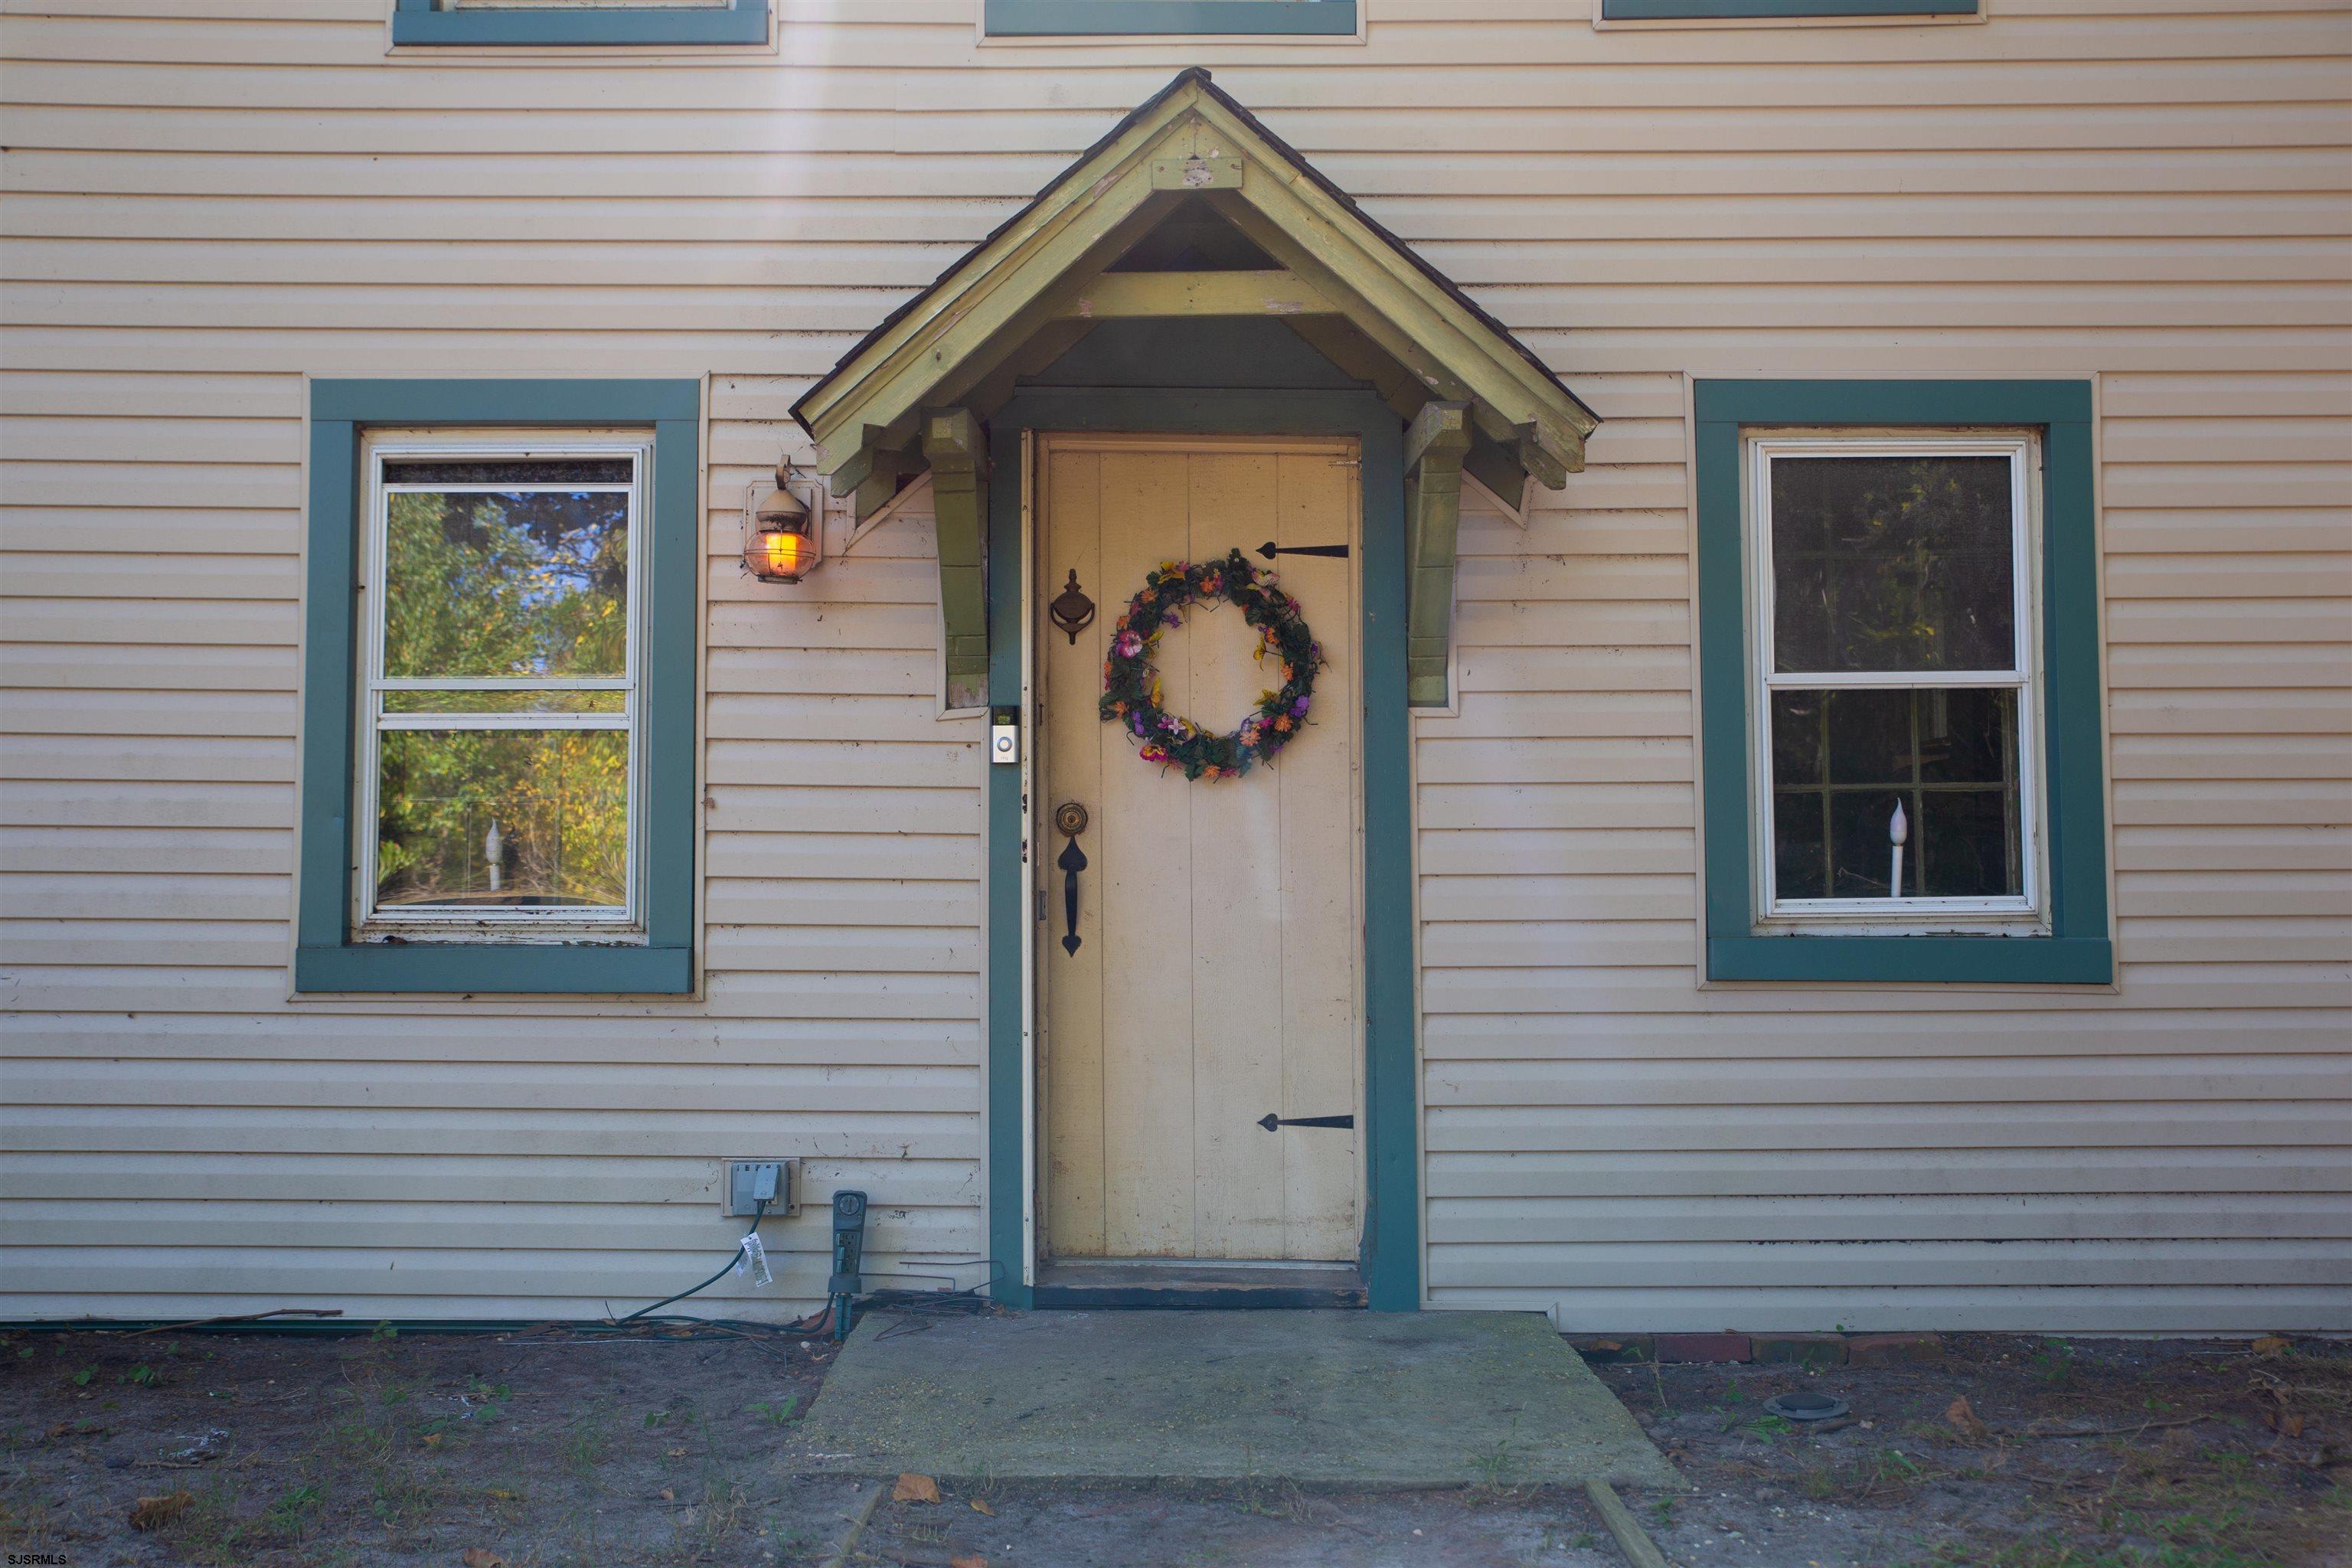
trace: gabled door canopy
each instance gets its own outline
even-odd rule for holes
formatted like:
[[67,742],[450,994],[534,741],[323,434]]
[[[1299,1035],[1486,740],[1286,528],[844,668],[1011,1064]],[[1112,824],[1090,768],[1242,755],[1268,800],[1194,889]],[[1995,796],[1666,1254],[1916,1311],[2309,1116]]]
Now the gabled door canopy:
[[1011,395],[1018,378],[1043,371],[1101,321],[1139,317],[1267,316],[1280,320],[1346,374],[1370,384],[1412,429],[1406,456],[1412,574],[1412,701],[1442,703],[1460,479],[1465,470],[1507,500],[1534,482],[1557,489],[1583,462],[1583,441],[1599,421],[1535,355],[1195,68],[1182,72],[920,294],[881,322],[793,405],[794,416],[818,445],[818,467],[837,496],[855,493],[859,519],[881,510],[912,477],[931,470],[939,530],[950,706],[983,701],[987,647],[980,574],[985,489],[979,425]]

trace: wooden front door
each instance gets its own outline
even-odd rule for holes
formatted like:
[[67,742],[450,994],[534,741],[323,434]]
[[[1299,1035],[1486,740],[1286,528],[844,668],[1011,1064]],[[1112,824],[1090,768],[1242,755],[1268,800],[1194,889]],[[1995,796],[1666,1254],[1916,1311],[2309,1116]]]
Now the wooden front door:
[[[1262,1127],[1264,1118],[1360,1118],[1357,529],[1359,477],[1354,443],[1339,439],[1057,437],[1039,439],[1035,501],[1039,604],[1076,580],[1099,608],[1075,641],[1040,617],[1042,780],[1034,856],[1046,921],[1039,940],[1040,1163],[1045,1252],[1055,1258],[1342,1260],[1358,1254],[1360,1132],[1354,1127]],[[1307,727],[1271,764],[1236,779],[1196,782],[1140,760],[1132,738],[1097,712],[1112,626],[1157,563],[1255,552],[1268,542],[1351,548],[1349,556],[1283,555],[1274,564],[1326,652]],[[1168,710],[1222,731],[1235,726],[1276,678],[1253,658],[1256,637],[1235,607],[1202,605],[1163,637],[1157,660]],[[1071,801],[1086,807],[1075,952],[1066,951],[1065,876],[1055,810]]]

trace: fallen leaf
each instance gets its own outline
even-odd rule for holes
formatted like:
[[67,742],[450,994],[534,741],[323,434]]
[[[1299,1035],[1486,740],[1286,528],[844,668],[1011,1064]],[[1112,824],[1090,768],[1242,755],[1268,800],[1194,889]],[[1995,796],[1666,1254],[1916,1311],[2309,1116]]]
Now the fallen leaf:
[[437,1447],[441,1443],[443,1435],[439,1433],[429,1433],[423,1436],[421,1439],[421,1445],[425,1447],[430,1448]]
[[917,1502],[936,1504],[941,1500],[936,1480],[931,1476],[903,1472],[896,1481],[891,1499],[895,1502]]
[[2252,1341],[2251,1349],[2256,1356],[2267,1359],[2283,1356],[2292,1349],[2292,1342],[2282,1335],[2263,1335]]
[[986,1560],[977,1553],[951,1556],[949,1561],[949,1568],[987,1568]]
[[1964,1394],[1955,1399],[1945,1413],[1947,1420],[1965,1436],[1972,1440],[1980,1440],[1990,1436],[1990,1428],[1975,1413],[1969,1399]]
[[685,1458],[689,1450],[686,1447],[680,1447],[670,1448],[667,1450],[667,1457],[674,1458]]
[[2264,1413],[2264,1423],[2285,1437],[2294,1438],[2302,1436],[2305,1423],[2302,1415],[2284,1410]]
[[993,1516],[994,1510],[987,1502],[979,1499],[971,1499],[969,1506],[974,1510],[983,1515]]
[[150,1532],[162,1527],[187,1508],[193,1501],[192,1492],[183,1489],[163,1496],[142,1496],[138,1499],[130,1511],[129,1521],[134,1530]]
[[675,1501],[675,1495],[674,1489],[663,1488],[659,1494],[662,1500],[666,1501]]
[[461,1552],[459,1560],[464,1568],[507,1568],[506,1560],[496,1552],[477,1546],[469,1546]]

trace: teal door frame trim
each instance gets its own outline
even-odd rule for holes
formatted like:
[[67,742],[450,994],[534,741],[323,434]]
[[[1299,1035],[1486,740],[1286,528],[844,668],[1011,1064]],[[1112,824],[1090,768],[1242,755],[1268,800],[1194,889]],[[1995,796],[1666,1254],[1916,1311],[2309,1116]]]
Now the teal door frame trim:
[[769,0],[730,0],[724,5],[684,7],[675,5],[499,7],[445,8],[437,0],[398,0],[392,21],[394,46],[516,47],[765,45],[769,39]]
[[[415,380],[311,381],[302,710],[300,833],[294,990],[299,993],[418,993],[679,994],[692,992],[700,384],[697,380]],[[646,758],[642,875],[646,940],[628,943],[353,942],[349,936],[352,904],[352,802],[355,783],[358,546],[365,484],[359,451],[369,427],[648,426],[654,433],[653,479],[646,495],[646,625],[640,701]]]
[[[2107,984],[2115,978],[2107,891],[2092,384],[2078,380],[1698,381],[1695,384],[1698,602],[1707,975],[1711,980]],[[2050,907],[2047,936],[1757,934],[1750,752],[1746,521],[1742,497],[1743,427],[2037,427],[2042,435],[2042,598],[2044,782]]]
[[[1022,700],[1022,432],[1330,436],[1355,437],[1360,448],[1364,901],[1365,1201],[1361,1265],[1370,1310],[1410,1312],[1421,1307],[1416,1008],[1412,921],[1410,721],[1406,701],[1407,620],[1402,421],[1374,393],[1071,388],[1024,387],[993,416],[987,543],[991,706],[1017,706]],[[1021,853],[1024,824],[1018,767],[988,767],[987,1015],[989,1243],[999,1300],[1025,1310],[1032,1293],[1023,1283],[1022,925],[1033,913]]]

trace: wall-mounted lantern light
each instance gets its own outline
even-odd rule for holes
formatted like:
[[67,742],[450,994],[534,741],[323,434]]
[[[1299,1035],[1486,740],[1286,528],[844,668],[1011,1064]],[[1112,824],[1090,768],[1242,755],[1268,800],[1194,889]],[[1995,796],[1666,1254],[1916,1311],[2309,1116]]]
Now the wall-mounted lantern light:
[[746,510],[743,563],[750,574],[762,582],[798,583],[823,560],[822,519],[793,490],[791,465],[787,462],[777,468],[773,484]]

